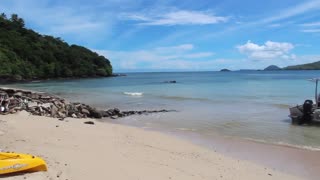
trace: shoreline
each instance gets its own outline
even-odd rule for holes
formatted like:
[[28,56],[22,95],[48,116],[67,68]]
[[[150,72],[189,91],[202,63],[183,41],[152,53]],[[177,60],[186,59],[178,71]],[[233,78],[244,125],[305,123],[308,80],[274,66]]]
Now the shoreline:
[[[172,138],[177,138],[183,141],[187,141],[200,146],[219,153],[225,156],[250,162],[270,168],[274,168],[285,173],[312,179],[317,179],[320,169],[320,152],[313,151],[289,146],[265,143],[251,141],[238,138],[227,138],[218,136],[214,138],[210,137],[205,138],[196,133],[192,134],[181,131],[177,132],[167,132],[160,129],[151,128],[146,130],[152,132],[155,131],[168,135]],[[123,125],[127,127],[132,127],[132,125],[124,123],[120,123],[110,119],[109,123]],[[48,93],[29,90],[18,88],[7,88],[10,89],[30,91],[36,93],[43,93],[48,94]],[[81,119],[72,119],[72,121],[84,121],[89,119],[83,118]],[[133,124],[133,127],[140,129],[145,130],[143,127],[135,126]],[[49,118],[56,122],[57,119]],[[39,116],[40,118],[46,118],[48,117]],[[259,158],[262,157],[271,157],[273,158]],[[291,163],[285,162],[280,162],[283,161],[288,161]],[[34,116],[37,120],[38,116]],[[103,119],[98,121],[103,121]],[[57,97],[56,95],[52,95]],[[62,97],[58,97],[63,99]]]
[[270,168],[279,170],[284,173],[304,177],[308,179],[318,179],[320,170],[320,151],[302,148],[283,144],[274,144],[266,142],[261,142],[254,140],[245,139],[238,137],[228,137],[217,134],[213,136],[204,136],[195,132],[187,131],[180,131],[166,130],[159,128],[146,128],[133,125],[129,125],[125,123],[121,123],[111,120],[110,121],[106,121],[106,123],[110,123],[133,127],[152,132],[157,132],[171,136],[200,146],[210,150],[227,156],[233,158],[251,162]]
[[262,165],[245,160],[240,160],[186,141],[167,135],[157,132],[143,130],[138,128],[115,124],[102,122],[94,120],[95,125],[82,124],[89,119],[78,119],[68,118],[64,121],[59,121],[53,118],[29,115],[29,113],[23,111],[16,114],[12,114],[4,116],[0,116],[0,139],[1,149],[8,151],[13,151],[33,154],[42,157],[46,160],[49,167],[49,172],[40,172],[29,174],[24,174],[19,176],[7,177],[8,180],[33,179],[103,179],[101,178],[117,179],[233,179],[304,179],[300,177],[283,173],[277,169],[272,169]]

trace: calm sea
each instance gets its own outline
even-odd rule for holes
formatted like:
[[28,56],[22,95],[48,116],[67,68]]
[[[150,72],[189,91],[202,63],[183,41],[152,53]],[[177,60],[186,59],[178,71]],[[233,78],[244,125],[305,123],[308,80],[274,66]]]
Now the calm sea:
[[[54,93],[74,101],[83,102],[103,108],[110,108],[117,107],[122,110],[163,109],[177,110],[177,112],[164,113],[127,117],[115,120],[117,122],[147,128],[154,128],[185,133],[190,132],[206,137],[219,135],[229,137],[234,137],[269,143],[289,145],[312,149],[320,149],[320,127],[298,126],[291,125],[288,115],[288,107],[294,105],[303,103],[305,99],[314,99],[314,92],[315,84],[306,80],[311,78],[320,76],[320,71],[276,71],[272,72],[258,71],[240,71],[236,72],[188,72],[166,73],[129,73],[123,77],[55,81],[37,82],[25,84],[16,84],[12,86]],[[173,80],[177,82],[173,84],[164,82]]]

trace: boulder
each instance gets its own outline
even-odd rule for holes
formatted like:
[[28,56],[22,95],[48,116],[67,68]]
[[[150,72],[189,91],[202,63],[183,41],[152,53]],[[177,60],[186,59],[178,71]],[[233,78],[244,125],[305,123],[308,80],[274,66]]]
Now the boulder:
[[94,108],[92,108],[88,111],[90,111],[90,117],[97,118],[99,119],[102,118],[102,114],[101,111],[98,110]]
[[91,115],[90,114],[89,110],[82,108],[81,113],[85,114],[87,116]]
[[58,110],[58,109],[55,105],[52,105],[50,106],[51,110],[51,114],[50,112],[51,116],[52,117],[56,117]]
[[20,97],[23,96],[22,92],[18,92],[14,93],[14,96]]

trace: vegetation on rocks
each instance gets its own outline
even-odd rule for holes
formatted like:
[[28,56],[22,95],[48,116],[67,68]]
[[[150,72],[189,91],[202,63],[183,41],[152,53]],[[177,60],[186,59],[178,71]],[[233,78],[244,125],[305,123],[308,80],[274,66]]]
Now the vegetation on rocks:
[[52,36],[42,35],[30,29],[25,28],[24,20],[16,14],[12,14],[11,17],[7,17],[3,12],[0,16],[0,80],[5,81],[14,81],[38,79],[61,78],[109,76],[112,75],[112,67],[109,60],[86,48],[76,45],[70,45],[59,38],[56,38]]

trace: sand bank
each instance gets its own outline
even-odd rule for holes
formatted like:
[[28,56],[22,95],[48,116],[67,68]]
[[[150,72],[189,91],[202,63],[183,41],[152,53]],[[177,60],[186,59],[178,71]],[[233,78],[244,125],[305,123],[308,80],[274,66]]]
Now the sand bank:
[[21,112],[13,115],[0,116],[0,149],[7,151],[13,151],[33,154],[44,158],[48,162],[49,171],[3,178],[6,179],[42,179],[84,180],[91,179],[140,180],[153,180],[174,179],[189,180],[206,179],[210,180],[217,179],[246,179],[303,179],[300,178],[258,165],[248,161],[231,158],[189,142],[156,132],[148,131],[132,127],[95,121],[95,125],[82,124],[89,119],[66,119],[62,122],[57,119],[30,115],[26,112]]

